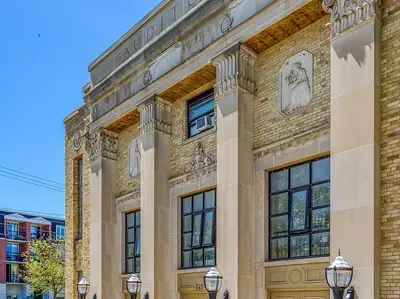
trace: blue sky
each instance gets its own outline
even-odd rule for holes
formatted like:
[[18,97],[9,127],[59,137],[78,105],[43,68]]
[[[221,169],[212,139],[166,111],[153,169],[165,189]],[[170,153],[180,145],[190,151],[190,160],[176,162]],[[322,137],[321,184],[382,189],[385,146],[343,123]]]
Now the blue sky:
[[[0,116],[0,165],[63,183],[64,179],[64,131],[63,120],[65,116],[82,104],[81,88],[89,79],[87,67],[93,60],[149,11],[158,4],[158,0],[3,0],[0,9],[0,97],[1,101]],[[16,209],[60,214],[64,214],[64,194],[19,182],[0,176],[0,208]]]

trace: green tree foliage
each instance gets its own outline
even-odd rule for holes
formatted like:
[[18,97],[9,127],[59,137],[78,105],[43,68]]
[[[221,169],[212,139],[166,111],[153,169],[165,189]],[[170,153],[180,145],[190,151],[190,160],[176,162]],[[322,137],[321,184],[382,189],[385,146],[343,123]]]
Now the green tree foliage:
[[55,298],[59,295],[64,288],[65,281],[64,242],[60,241],[42,240],[37,240],[30,243],[29,249],[25,255],[26,264],[24,273],[24,278],[27,283],[31,285],[33,292],[37,294],[43,294],[50,291],[52,292]]

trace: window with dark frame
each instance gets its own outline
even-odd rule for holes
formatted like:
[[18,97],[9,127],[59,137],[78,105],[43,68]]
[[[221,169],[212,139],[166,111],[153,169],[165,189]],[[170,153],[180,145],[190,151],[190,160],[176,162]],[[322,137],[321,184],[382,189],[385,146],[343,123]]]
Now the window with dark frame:
[[330,248],[330,237],[329,233],[330,225],[330,158],[327,157],[287,168],[275,171],[269,173],[269,260],[275,260],[329,256]]
[[125,241],[126,245],[125,250],[125,272],[128,274],[136,273],[140,273],[140,269],[141,265],[140,263],[141,249],[141,231],[140,233],[141,220],[140,211],[136,211],[134,212],[130,212],[125,215]]
[[216,190],[214,189],[204,192],[198,193],[194,195],[186,197],[182,199],[181,216],[181,269],[215,266],[216,264]]
[[209,90],[201,95],[189,101],[187,110],[188,114],[188,138],[193,137],[197,135],[214,127],[215,125],[215,110],[214,112],[215,105],[214,90]]
[[77,211],[78,215],[77,220],[77,239],[82,239],[83,223],[83,171],[83,162],[82,158],[80,158],[76,160],[76,173],[77,185],[76,183],[77,189]]

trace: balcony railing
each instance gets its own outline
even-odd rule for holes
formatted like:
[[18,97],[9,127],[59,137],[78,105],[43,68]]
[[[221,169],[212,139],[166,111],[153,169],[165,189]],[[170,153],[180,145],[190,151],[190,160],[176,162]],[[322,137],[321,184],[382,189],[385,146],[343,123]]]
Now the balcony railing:
[[21,275],[19,274],[8,274],[7,277],[7,283],[25,283]]
[[46,231],[41,231],[39,232],[32,232],[31,235],[31,239],[34,240],[45,240],[50,239],[50,234],[51,236],[50,232]]
[[15,230],[7,230],[6,233],[6,238],[12,240],[19,240],[23,241],[26,240],[26,233],[24,232],[19,231]]
[[23,258],[22,254],[18,253],[7,253],[7,261],[16,262],[24,262],[24,256]]

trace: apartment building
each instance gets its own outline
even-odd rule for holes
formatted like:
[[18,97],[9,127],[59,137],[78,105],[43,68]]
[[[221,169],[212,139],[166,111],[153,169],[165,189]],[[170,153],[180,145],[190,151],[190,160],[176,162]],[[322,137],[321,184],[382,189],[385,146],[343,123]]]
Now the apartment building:
[[[19,299],[42,298],[33,294],[31,287],[25,283],[22,273],[24,265],[24,259],[23,255],[28,249],[29,242],[40,239],[50,239],[63,240],[65,233],[65,222],[63,218],[35,213],[29,213],[4,209],[0,209],[0,298],[9,299]],[[52,299],[51,294],[46,294],[43,299]]]

